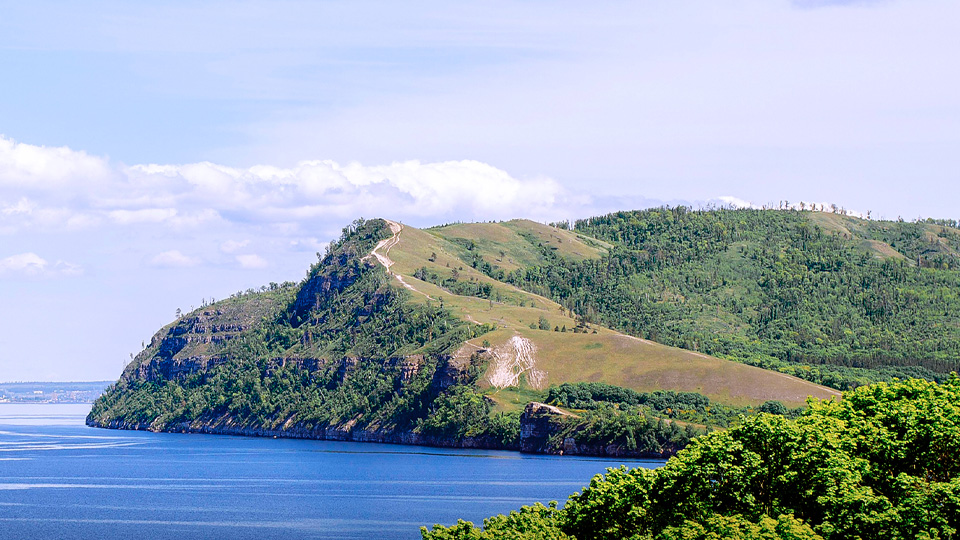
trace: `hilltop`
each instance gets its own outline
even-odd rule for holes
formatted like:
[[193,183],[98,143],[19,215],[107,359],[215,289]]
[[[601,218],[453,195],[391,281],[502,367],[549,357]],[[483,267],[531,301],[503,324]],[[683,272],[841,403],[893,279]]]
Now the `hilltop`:
[[[956,299],[958,231],[948,225],[872,222],[833,214],[773,211],[661,209],[617,214],[553,226],[522,220],[498,223],[454,224],[422,230],[387,220],[357,220],[297,284],[272,285],[198,309],[161,329],[90,413],[89,424],[113,427],[256,434],[431,444],[520,447],[520,420],[544,438],[539,448],[558,452],[563,433],[574,438],[573,452],[657,454],[679,447],[704,424],[724,425],[732,418],[778,401],[778,407],[799,407],[807,397],[836,398],[838,389],[911,371],[934,379],[955,365],[957,356],[946,341],[959,327],[949,304]],[[915,327],[919,320],[946,334],[934,352],[907,357],[898,351],[928,339],[930,332]],[[886,337],[891,330],[899,333],[882,355],[849,335]],[[572,414],[532,403],[553,397],[555,405],[572,408],[561,396],[586,395]],[[888,307],[870,311],[874,295]],[[847,299],[852,286],[868,292]]]

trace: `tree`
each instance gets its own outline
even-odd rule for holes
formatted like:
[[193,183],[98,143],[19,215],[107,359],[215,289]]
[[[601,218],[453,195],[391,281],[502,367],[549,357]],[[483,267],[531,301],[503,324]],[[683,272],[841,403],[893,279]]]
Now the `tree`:
[[538,328],[541,330],[549,330],[550,328],[550,324],[548,320],[545,316],[541,315],[539,318],[538,324]]
[[789,411],[785,405],[781,402],[776,400],[771,400],[767,401],[758,407],[757,411],[761,413],[765,413],[779,415],[786,415]]
[[[842,401],[809,401],[809,409],[794,421],[771,413],[747,418],[739,427],[699,437],[661,469],[608,469],[607,474],[598,476],[581,492],[573,494],[555,519],[561,531],[578,539],[686,540],[690,539],[803,540],[954,538],[960,528],[960,379],[955,375],[942,385],[917,379],[862,387],[845,395]],[[514,530],[499,528],[496,537],[511,538]]]

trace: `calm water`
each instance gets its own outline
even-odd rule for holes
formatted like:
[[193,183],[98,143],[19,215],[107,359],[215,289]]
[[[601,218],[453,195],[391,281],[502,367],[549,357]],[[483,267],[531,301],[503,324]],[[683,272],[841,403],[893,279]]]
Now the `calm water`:
[[[417,539],[420,525],[450,524],[460,517],[473,521],[538,501],[563,500],[589,482],[590,477],[622,462],[584,458],[532,456],[509,452],[436,449],[377,444],[131,432],[87,428],[83,423],[89,405],[24,405],[0,404],[0,539],[117,538],[188,540],[198,538],[250,539],[349,538]],[[655,467],[662,463],[654,461],[628,461],[628,465]]]

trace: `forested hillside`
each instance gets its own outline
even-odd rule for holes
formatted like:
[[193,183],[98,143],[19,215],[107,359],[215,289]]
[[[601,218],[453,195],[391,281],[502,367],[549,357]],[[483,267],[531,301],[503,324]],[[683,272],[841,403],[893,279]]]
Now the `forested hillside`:
[[599,258],[576,260],[556,256],[550,246],[538,245],[547,263],[508,271],[478,256],[473,262],[491,276],[556,300],[585,321],[601,324],[658,342],[784,371],[840,389],[893,376],[921,376],[934,380],[960,366],[960,231],[947,222],[878,222],[819,212],[721,209],[697,212],[682,207],[618,213],[576,221],[572,230],[612,246]]
[[[512,441],[518,428],[512,424],[508,433],[490,424],[489,405],[476,394],[457,389],[463,384],[467,389],[479,374],[469,359],[454,366],[449,355],[465,340],[488,331],[488,327],[461,321],[439,306],[406,302],[407,291],[389,286],[384,268],[363,261],[377,243],[391,233],[382,220],[357,221],[334,243],[301,284],[254,291],[206,307],[184,317],[162,330],[126,369],[120,381],[95,403],[88,420],[96,425],[162,430],[208,430],[229,432],[286,430],[293,434],[336,437],[341,427],[347,435],[354,429],[401,431],[421,427],[425,435],[456,429],[479,437],[492,428],[492,436]],[[445,399],[469,404],[460,414],[421,425],[445,400],[433,401],[449,394]]]
[[[358,220],[349,226],[299,284],[275,284],[202,307],[164,327],[125,370],[121,378],[93,406],[87,423],[101,427],[395,442],[400,443],[521,449],[520,409],[503,410],[479,382],[490,361],[483,348],[463,346],[469,340],[490,333],[496,325],[457,318],[441,301],[414,302],[408,289],[391,285],[392,275],[372,258],[374,247],[392,234],[385,220]],[[613,402],[601,411],[545,419],[549,440],[537,451],[558,452],[566,436],[589,452],[660,456],[675,452],[704,429],[661,419],[667,414],[635,403],[626,409]],[[716,409],[727,413],[709,418],[714,425],[723,425],[750,408]],[[546,392],[532,392],[530,398],[546,397]]]
[[89,424],[110,427],[510,448],[597,455],[669,455],[709,428],[734,426],[759,410],[794,416],[809,395],[824,399],[869,382],[912,376],[944,381],[960,358],[960,232],[953,223],[878,222],[819,212],[665,208],[607,215],[556,227],[523,220],[500,223],[454,224],[423,230],[380,219],[354,221],[298,283],[274,284],[201,307],[162,328],[92,409]]

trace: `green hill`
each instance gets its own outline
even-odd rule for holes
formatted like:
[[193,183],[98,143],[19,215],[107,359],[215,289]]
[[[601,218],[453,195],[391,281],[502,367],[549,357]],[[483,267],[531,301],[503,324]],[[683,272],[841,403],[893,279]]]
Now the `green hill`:
[[550,247],[537,246],[549,261],[520,271],[508,270],[485,258],[478,268],[510,284],[553,298],[585,321],[602,324],[639,337],[716,356],[774,368],[841,389],[894,376],[919,376],[934,380],[958,368],[960,348],[960,231],[951,223],[878,222],[819,212],[743,210],[692,211],[680,208],[618,213],[575,222],[574,233],[595,237],[613,246],[602,257],[578,261],[552,255]]
[[[809,395],[827,399],[840,393],[791,375],[841,388],[908,373],[934,378],[956,366],[957,350],[958,230],[944,225],[862,221],[838,215],[806,212],[663,209],[610,215],[576,222],[572,230],[523,220],[501,223],[455,224],[422,230],[381,219],[354,222],[299,283],[274,284],[203,307],[162,328],[93,408],[87,423],[108,427],[521,448],[520,422],[527,432],[542,431],[549,451],[559,451],[561,441],[573,452],[657,454],[678,448],[704,424],[724,425],[770,401],[797,408]],[[550,409],[526,404],[554,396],[555,404],[572,408],[549,389],[572,383],[579,392],[612,386],[637,394],[627,401],[595,396],[588,411],[541,416]]]

